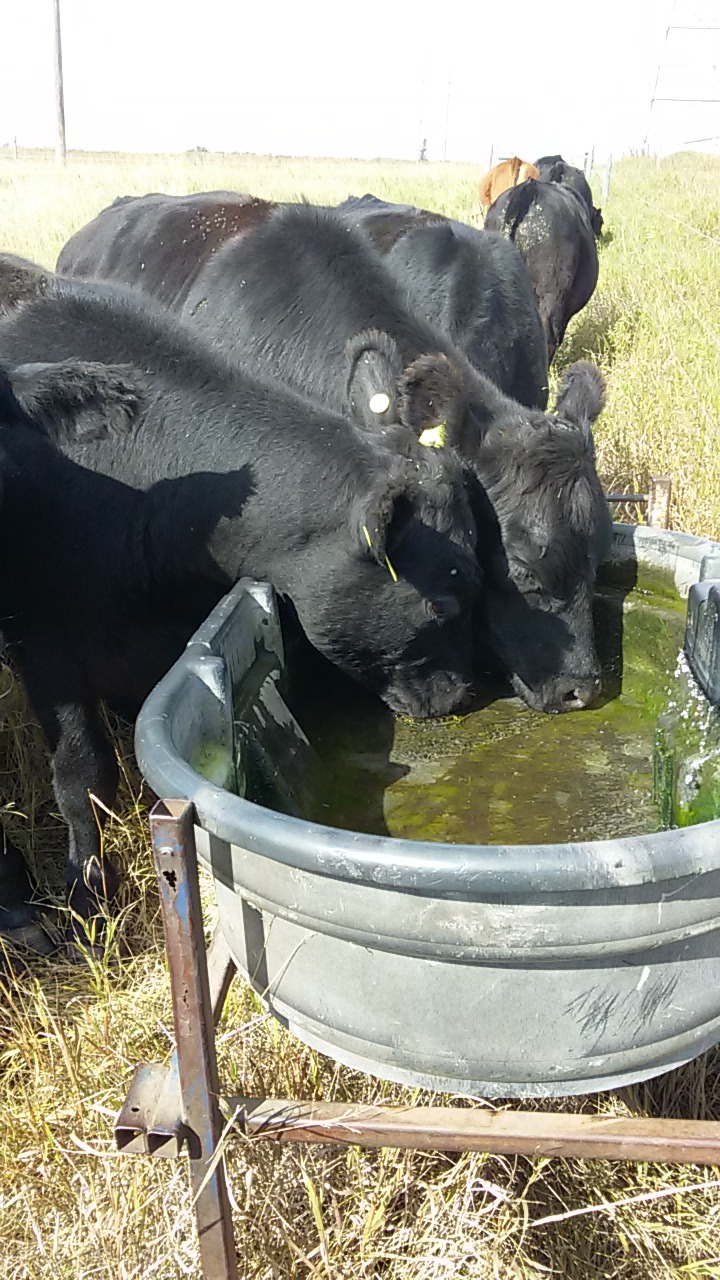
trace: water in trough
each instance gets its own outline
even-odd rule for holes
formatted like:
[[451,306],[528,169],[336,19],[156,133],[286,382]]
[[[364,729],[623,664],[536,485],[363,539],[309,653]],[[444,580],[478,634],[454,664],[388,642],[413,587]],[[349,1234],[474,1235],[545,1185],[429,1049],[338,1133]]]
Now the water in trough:
[[[686,605],[658,570],[642,569],[631,591],[603,584],[596,597],[596,627],[604,674],[604,694],[596,708],[559,716],[542,715],[489,685],[469,714],[422,722],[396,717],[357,687],[325,672],[322,680],[295,680],[287,699],[317,755],[298,806],[303,816],[340,828],[439,842],[481,844],[568,841],[638,834],[717,815],[719,789],[711,784],[716,775],[705,764],[702,815],[681,808],[676,778],[688,774],[685,762],[702,750],[718,762],[720,738],[713,739],[704,698],[686,702],[688,675],[678,664]],[[272,799],[257,782],[248,795],[268,803]],[[656,758],[653,789],[653,751],[659,723],[660,765]],[[682,735],[672,714],[683,698]],[[284,789],[298,793],[296,761],[294,778]],[[697,791],[697,778],[685,788],[690,795]]]
[[[268,682],[265,696],[276,699],[279,712],[249,712],[248,685],[254,695],[268,672],[258,669],[255,679],[243,682],[245,707],[236,706],[241,792],[262,804],[343,829],[436,842],[483,844],[564,842],[636,835],[720,817],[720,715],[701,694],[681,653],[686,605],[662,571],[642,566],[632,587],[603,583],[595,596],[596,633],[603,666],[603,695],[594,708],[555,717],[537,713],[490,681],[480,688],[476,706],[464,715],[421,722],[395,717],[380,702],[325,664],[316,672],[308,649],[290,655],[283,693],[297,723],[289,727],[286,710]],[[194,765],[209,778],[220,767],[209,747]]]

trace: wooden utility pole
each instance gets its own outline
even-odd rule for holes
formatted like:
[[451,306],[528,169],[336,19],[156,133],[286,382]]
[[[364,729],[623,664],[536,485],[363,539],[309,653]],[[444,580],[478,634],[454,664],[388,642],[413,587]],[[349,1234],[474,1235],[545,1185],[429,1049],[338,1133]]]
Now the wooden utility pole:
[[56,120],[57,124],[56,155],[56,162],[61,165],[66,163],[67,155],[65,125],[64,98],[61,39],[60,20],[60,0],[52,0],[54,13],[55,84],[56,96]]

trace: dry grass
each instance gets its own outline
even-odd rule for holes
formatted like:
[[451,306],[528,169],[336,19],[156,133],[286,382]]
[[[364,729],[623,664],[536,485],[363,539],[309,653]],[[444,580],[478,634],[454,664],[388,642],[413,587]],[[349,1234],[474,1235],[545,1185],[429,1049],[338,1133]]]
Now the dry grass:
[[[356,1280],[535,1280],[549,1275],[576,1280],[661,1280],[720,1276],[720,1195],[716,1171],[674,1167],[403,1153],[265,1148],[237,1139],[230,1148],[229,1167],[242,1280]],[[119,926],[103,961],[35,963],[0,989],[0,1234],[3,1280],[166,1280],[200,1275],[184,1164],[116,1157],[111,1139],[112,1122],[136,1062],[163,1059],[171,1050],[171,1015],[145,818],[148,799],[128,762],[107,845],[127,874]],[[590,353],[609,375],[609,404],[598,434],[602,470],[614,484],[644,485],[649,471],[671,470],[676,482],[674,516],[685,528],[720,535],[720,482],[716,436],[720,390],[717,354],[720,247],[662,216],[671,214],[720,240],[720,162],[681,157],[656,170],[652,161],[616,165],[598,293],[572,329],[559,363]],[[463,166],[202,157],[78,158],[61,174],[39,157],[0,160],[0,196],[5,248],[50,264],[71,232],[121,192],[229,187],[266,195],[334,200],[365,189],[475,218],[474,189],[479,171]],[[237,981],[220,1030],[221,1071],[228,1091],[334,1099],[429,1101],[429,1096],[370,1080],[311,1051],[265,1016],[252,993]],[[7,674],[0,671],[0,796],[9,832],[34,853],[44,881],[62,854],[64,835],[53,808],[42,741]],[[595,1110],[720,1119],[719,1056],[714,1052],[654,1083],[569,1104]],[[616,1209],[565,1217],[572,1210],[629,1199]],[[126,761],[128,733],[118,739]]]

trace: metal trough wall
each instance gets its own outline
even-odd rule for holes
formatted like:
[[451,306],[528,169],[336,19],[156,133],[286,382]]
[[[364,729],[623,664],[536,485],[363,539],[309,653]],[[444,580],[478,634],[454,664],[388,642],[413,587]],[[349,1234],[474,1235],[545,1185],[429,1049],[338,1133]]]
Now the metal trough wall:
[[[282,644],[270,588],[245,581],[222,602],[145,704],[137,726],[137,753],[144,774],[159,795],[190,799],[196,810],[198,854],[215,876],[222,930],[235,962],[277,1016],[307,1042],[354,1067],[388,1079],[466,1095],[516,1097],[582,1093],[636,1081],[679,1065],[720,1039],[720,822],[633,838],[551,845],[469,846],[422,843],[336,830],[274,812],[206,781],[191,765],[209,745],[231,759],[237,744],[232,707],[246,688],[262,714],[275,716],[289,734],[297,731],[272,678],[282,665]],[[700,577],[703,558],[720,552],[716,543],[655,529],[616,525],[612,560],[617,566],[636,560],[669,570],[683,596]]]

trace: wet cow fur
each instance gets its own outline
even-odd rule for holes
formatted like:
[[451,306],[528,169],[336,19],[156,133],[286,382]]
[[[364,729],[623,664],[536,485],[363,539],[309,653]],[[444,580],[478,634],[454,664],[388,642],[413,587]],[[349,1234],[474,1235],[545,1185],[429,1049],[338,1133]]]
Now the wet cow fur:
[[[3,496],[2,559],[6,572],[19,541],[18,512],[31,492],[43,519],[33,523],[22,572],[3,593],[3,603],[15,592],[4,637],[51,745],[57,802],[70,827],[70,880],[85,911],[80,872],[99,859],[99,836],[87,791],[111,806],[117,779],[113,754],[98,718],[99,699],[140,702],[220,596],[242,575],[270,580],[291,605],[311,643],[339,667],[377,692],[396,711],[419,716],[448,713],[466,697],[471,677],[471,611],[477,587],[475,529],[459,466],[447,449],[435,455],[402,432],[389,448],[351,424],[282,389],[253,381],[207,350],[199,338],[126,291],[62,281],[17,260],[0,257],[0,307],[6,282],[14,301],[0,325],[0,360],[25,366],[13,374],[14,397],[35,427],[51,426],[64,454],[36,465],[16,454],[3,470]],[[117,362],[105,378],[74,369],[77,355],[87,362]],[[16,430],[8,397],[2,431]],[[26,297],[17,300],[25,274]]]
[[503,193],[488,211],[485,228],[504,234],[516,244],[526,264],[545,331],[550,360],[563,340],[568,321],[588,303],[596,287],[599,269],[597,248],[585,203],[575,191],[557,183],[529,180],[519,186]]
[[[610,520],[595,468],[591,426],[602,406],[602,384],[597,370],[581,363],[570,377],[576,390],[556,415],[530,410],[504,395],[431,326],[407,311],[402,293],[378,257],[337,211],[292,204],[250,214],[250,227],[205,258],[181,310],[188,321],[202,328],[224,352],[351,416],[378,437],[398,422],[418,436],[443,422],[447,438],[470,468],[488,621],[480,624],[478,633],[529,705],[548,712],[583,707],[596,691],[600,675],[589,608],[596,568],[609,537]],[[127,280],[146,288],[146,274],[137,270],[138,255],[147,263],[155,241],[136,246],[135,266],[126,261]],[[101,255],[99,218],[91,232]],[[524,599],[518,626],[517,593]],[[563,572],[556,572],[553,561],[560,558]],[[157,208],[158,228],[166,226]],[[532,560],[533,576],[523,568]],[[537,511],[543,512],[539,535]],[[149,230],[148,210],[142,224]]]
[[544,409],[547,404],[547,353],[545,336],[525,264],[515,246],[504,237],[411,206],[393,205],[370,195],[349,198],[337,209],[371,242],[402,289],[414,311],[426,319],[467,356],[473,366],[507,394],[526,406]]

